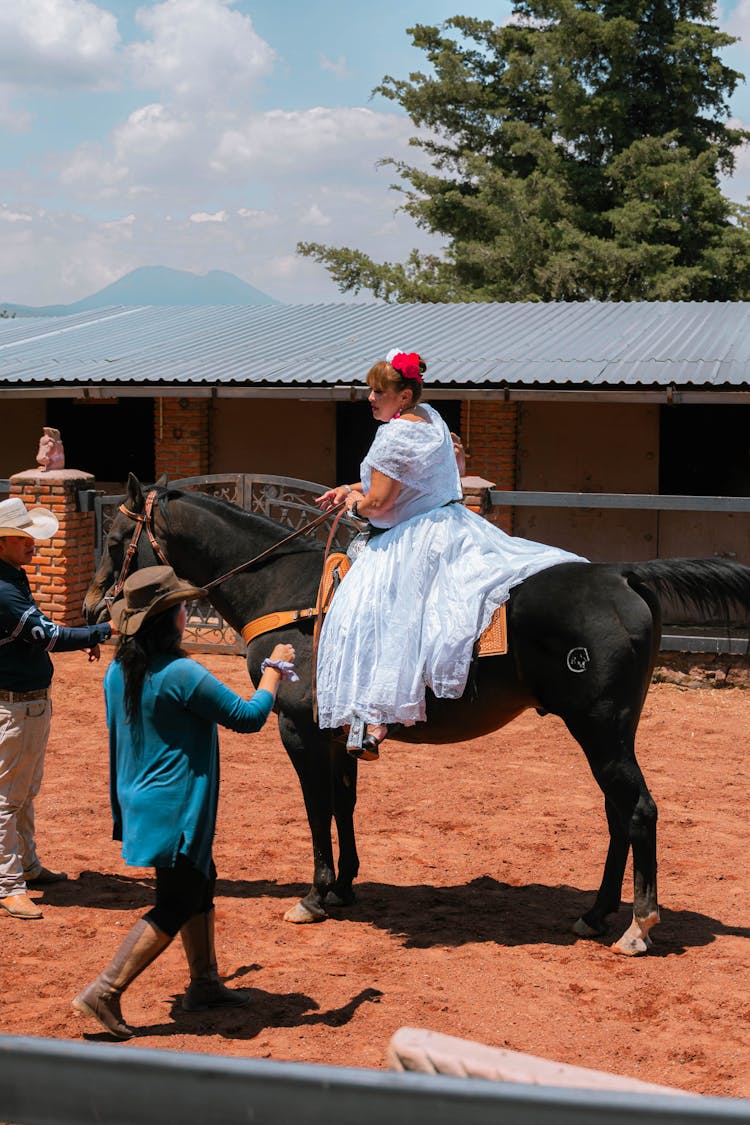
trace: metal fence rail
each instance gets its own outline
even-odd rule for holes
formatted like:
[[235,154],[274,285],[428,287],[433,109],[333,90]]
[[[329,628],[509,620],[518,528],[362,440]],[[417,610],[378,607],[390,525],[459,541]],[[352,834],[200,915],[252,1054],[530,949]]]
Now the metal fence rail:
[[491,489],[490,500],[493,505],[508,507],[551,507],[601,509],[619,509],[673,511],[739,512],[750,512],[750,498],[743,497],[591,493],[508,491]]
[[383,1125],[612,1125],[716,1125],[720,1122],[750,1122],[750,1101],[527,1086],[472,1079],[363,1070],[151,1050],[128,1047],[20,1037],[0,1036],[0,1113],[3,1121],[19,1125],[230,1125],[246,1122],[255,1125]]
[[[492,489],[489,493],[490,504],[500,507],[584,509],[610,511],[623,510],[669,512],[750,513],[750,498],[744,497],[637,494],[548,492],[505,490]],[[747,625],[729,625],[722,632],[713,627],[664,626],[660,646],[661,652],[684,652],[747,655],[750,650],[750,640]]]

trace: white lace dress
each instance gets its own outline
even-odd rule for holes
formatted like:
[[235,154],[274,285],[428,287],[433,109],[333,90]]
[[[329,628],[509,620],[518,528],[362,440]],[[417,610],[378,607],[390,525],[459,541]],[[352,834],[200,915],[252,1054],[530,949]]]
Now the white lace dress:
[[428,424],[395,419],[381,427],[361,467],[362,486],[368,492],[373,468],[402,484],[397,503],[379,521],[388,529],[373,537],[359,554],[336,593],[321,630],[317,669],[318,714],[320,727],[335,728],[349,724],[355,715],[370,723],[413,723],[425,719],[425,688],[430,687],[437,697],[459,698],[465,689],[474,643],[512,587],[538,571],[563,562],[587,560],[563,550],[508,535],[455,500],[461,500],[461,486],[449,431],[437,411],[422,403],[420,409]]

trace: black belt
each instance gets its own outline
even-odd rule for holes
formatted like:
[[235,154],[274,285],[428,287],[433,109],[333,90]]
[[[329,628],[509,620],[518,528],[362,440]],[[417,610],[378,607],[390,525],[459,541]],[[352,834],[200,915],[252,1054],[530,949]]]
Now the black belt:
[[11,691],[0,689],[0,701],[5,702],[25,702],[48,698],[50,691],[49,687],[26,692],[18,691]]

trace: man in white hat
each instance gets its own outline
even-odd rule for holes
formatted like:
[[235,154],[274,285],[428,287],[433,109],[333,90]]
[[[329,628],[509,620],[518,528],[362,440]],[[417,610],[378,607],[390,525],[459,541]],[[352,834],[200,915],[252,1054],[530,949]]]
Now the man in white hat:
[[42,507],[26,508],[21,498],[13,497],[0,502],[0,908],[17,919],[42,918],[42,910],[28,897],[27,889],[66,879],[66,873],[49,870],[39,862],[34,841],[34,799],[41,785],[51,715],[50,686],[54,668],[48,652],[88,649],[90,659],[99,659],[99,643],[111,635],[110,624],[76,628],[59,627],[41,613],[33,599],[24,566],[32,561],[36,541],[52,538],[59,526],[54,512]]

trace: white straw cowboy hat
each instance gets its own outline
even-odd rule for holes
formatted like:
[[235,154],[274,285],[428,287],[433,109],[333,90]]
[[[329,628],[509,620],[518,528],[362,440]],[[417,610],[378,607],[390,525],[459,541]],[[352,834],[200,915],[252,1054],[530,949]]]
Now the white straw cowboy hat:
[[205,591],[179,579],[170,566],[153,566],[141,569],[128,577],[123,586],[123,596],[111,607],[111,616],[114,627],[121,635],[132,636],[150,618],[183,601],[202,597]]
[[22,536],[40,540],[50,539],[57,531],[59,526],[58,519],[52,511],[44,507],[38,506],[27,509],[20,497],[12,497],[0,502],[0,536]]

